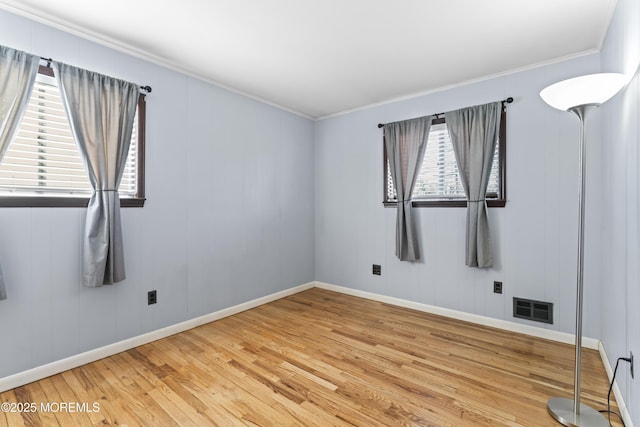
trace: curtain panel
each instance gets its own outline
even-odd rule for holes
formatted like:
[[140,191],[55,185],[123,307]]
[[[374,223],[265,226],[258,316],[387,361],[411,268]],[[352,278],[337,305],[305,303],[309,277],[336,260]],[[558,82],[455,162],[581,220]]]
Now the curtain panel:
[[96,287],[125,280],[125,268],[118,188],[122,177],[130,144],[139,92],[138,85],[54,61],[53,65],[72,133],[77,144],[94,191],[88,203],[84,232],[84,238],[82,254],[82,273],[84,286]]
[[397,194],[396,243],[396,256],[402,261],[418,261],[421,257],[419,247],[418,235],[413,215],[412,194],[418,174],[420,170],[426,148],[432,120],[431,115],[399,122],[384,124],[384,141],[391,174]]
[[[19,126],[27,106],[35,81],[39,65],[39,57],[0,45],[0,163]],[[6,289],[0,265],[0,301],[7,298]]]
[[445,113],[445,119],[452,142],[461,180],[467,197],[466,240],[466,265],[472,267],[493,267],[493,261],[486,198],[486,193],[491,171],[495,147],[499,133],[501,117],[502,101],[471,107]]

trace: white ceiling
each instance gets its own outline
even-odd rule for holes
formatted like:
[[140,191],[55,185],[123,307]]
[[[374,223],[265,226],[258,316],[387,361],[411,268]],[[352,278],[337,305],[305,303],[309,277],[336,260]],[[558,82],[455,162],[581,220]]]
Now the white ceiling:
[[[213,0],[0,0],[2,8],[220,85],[311,118],[319,118],[547,63],[600,50],[617,0]],[[48,52],[32,52],[46,56]]]

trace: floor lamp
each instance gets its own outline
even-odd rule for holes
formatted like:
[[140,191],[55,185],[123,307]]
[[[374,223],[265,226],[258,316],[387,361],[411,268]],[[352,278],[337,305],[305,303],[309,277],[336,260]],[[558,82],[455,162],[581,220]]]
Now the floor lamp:
[[580,185],[578,194],[579,210],[579,217],[577,281],[575,355],[574,388],[574,399],[554,397],[548,400],[547,405],[548,412],[559,422],[566,426],[609,426],[608,422],[602,414],[585,404],[580,404],[580,392],[582,337],[583,284],[584,240],[584,225],[585,203],[584,195],[585,183],[585,120],[587,113],[596,108],[616,94],[626,84],[625,75],[614,73],[603,73],[583,76],[562,81],[547,87],[540,92],[542,99],[551,106],[558,109],[576,114],[580,121],[579,162],[579,177]]

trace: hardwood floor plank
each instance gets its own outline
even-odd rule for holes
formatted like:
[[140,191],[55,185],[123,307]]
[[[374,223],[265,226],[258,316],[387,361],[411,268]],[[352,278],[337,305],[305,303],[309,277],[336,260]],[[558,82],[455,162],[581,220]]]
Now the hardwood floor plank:
[[[31,419],[31,413],[23,413],[22,415],[25,420],[25,425],[29,426],[50,425],[56,425],[57,423],[55,416],[51,411],[40,411],[39,405],[45,402],[49,402],[42,388],[41,380],[40,382],[31,383],[17,389],[25,389],[26,393],[28,393],[28,397],[29,401],[24,400],[23,403],[31,403],[36,405],[37,410],[38,419],[34,420],[34,424],[30,423],[29,419]],[[0,397],[0,401],[5,402],[13,402],[13,400]],[[8,423],[8,427],[14,425]],[[26,419],[25,416],[29,416]]]
[[[315,288],[270,303],[0,394],[0,403],[98,402],[99,412],[0,412],[0,426],[112,425],[203,426],[374,426],[378,425],[543,427],[556,425],[545,409],[549,397],[571,397],[573,389],[573,346],[563,344]],[[582,400],[596,409],[605,409],[608,380],[597,351],[583,351]],[[614,426],[622,425],[612,417]]]
[[87,391],[88,387],[86,382],[81,382],[77,375],[80,371],[76,369],[64,372],[58,377],[62,378],[69,388],[77,397],[77,402],[86,403],[92,406],[92,412],[87,412],[91,425],[103,424],[105,420],[99,411],[93,411],[93,405],[94,401],[91,395]]
[[[0,425],[21,427],[38,425],[37,422],[41,422],[39,416],[36,418],[30,410],[26,411],[18,411],[19,407],[18,404],[31,403],[31,399],[26,401],[18,396],[26,394],[28,400],[30,395],[24,391],[20,392],[16,389],[3,393],[0,403],[8,402],[11,405],[4,407],[0,414]],[[38,415],[36,411],[35,415]]]

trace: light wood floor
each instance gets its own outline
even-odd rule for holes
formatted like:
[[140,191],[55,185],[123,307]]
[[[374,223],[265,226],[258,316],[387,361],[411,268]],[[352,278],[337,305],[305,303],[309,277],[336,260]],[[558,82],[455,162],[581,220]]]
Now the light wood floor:
[[[367,426],[383,425],[466,426],[555,426],[546,409],[547,398],[557,396],[571,397],[573,378],[573,350],[571,346],[458,321],[315,288],[233,316],[104,359],[1,394],[0,402],[39,405],[35,413],[0,412],[0,425],[17,426],[127,425],[162,426],[254,425]],[[607,377],[597,352],[589,350],[583,353],[583,402],[597,409],[606,409]],[[52,406],[49,411],[40,411],[40,403],[78,402],[75,413]]]

